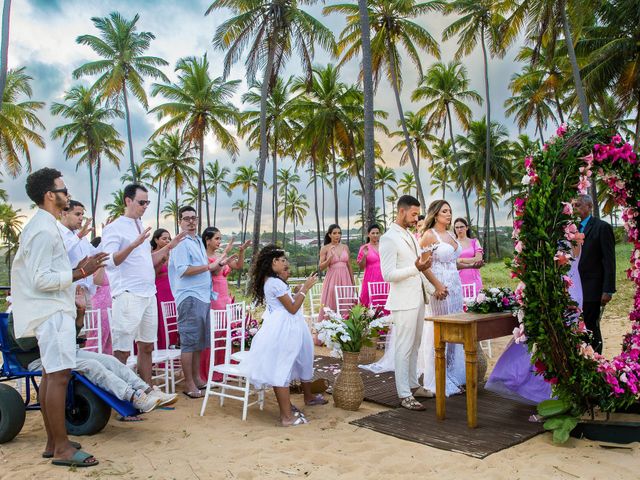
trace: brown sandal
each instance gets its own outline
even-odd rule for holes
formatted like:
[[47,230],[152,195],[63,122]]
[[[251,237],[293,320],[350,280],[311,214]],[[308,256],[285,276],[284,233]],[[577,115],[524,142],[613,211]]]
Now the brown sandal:
[[426,408],[412,396],[402,398],[400,406],[404,408],[409,410],[418,411],[422,411],[426,410]]

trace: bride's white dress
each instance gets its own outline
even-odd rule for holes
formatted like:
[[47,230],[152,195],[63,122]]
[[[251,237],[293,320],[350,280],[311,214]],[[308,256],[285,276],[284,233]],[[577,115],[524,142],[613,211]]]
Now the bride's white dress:
[[[426,309],[426,315],[441,315],[463,311],[463,300],[461,282],[457,268],[456,261],[462,250],[456,239],[448,233],[456,244],[456,248],[441,239],[437,232],[432,230],[439,242],[438,248],[434,251],[431,270],[436,277],[448,289],[449,295],[443,300],[438,300],[432,295]],[[426,322],[418,356],[418,373],[423,375],[423,384],[426,389],[436,392],[435,377],[434,331],[432,322]],[[462,344],[447,344],[446,351],[447,372],[446,379],[446,396],[459,393],[466,381],[464,351]],[[378,373],[394,370],[394,344],[393,328],[387,338],[385,354],[379,361],[368,365],[361,365],[362,368]]]

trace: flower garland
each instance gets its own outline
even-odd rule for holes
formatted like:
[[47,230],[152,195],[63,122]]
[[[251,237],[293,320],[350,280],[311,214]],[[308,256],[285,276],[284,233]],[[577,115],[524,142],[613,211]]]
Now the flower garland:
[[[640,239],[638,225],[640,206],[640,170],[637,157],[630,144],[624,142],[620,136],[602,128],[569,127],[562,125],[542,149],[524,160],[525,172],[522,183],[525,187],[524,193],[514,201],[513,235],[515,255],[511,263],[512,276],[520,281],[514,293],[520,308],[517,314],[520,324],[514,333],[518,342],[526,341],[536,371],[552,384],[555,396],[567,406],[561,413],[568,412],[569,417],[553,423],[550,429],[575,425],[575,418],[597,407],[607,412],[623,409],[640,399]],[[572,258],[572,246],[581,243],[585,237],[578,230],[579,221],[574,215],[571,203],[574,197],[588,192],[594,173],[604,180],[611,190],[617,205],[623,207],[622,217],[629,240],[634,246],[627,275],[636,285],[634,304],[630,313],[631,331],[623,339],[621,353],[610,360],[595,352],[584,340],[587,332],[577,305],[567,293],[572,280],[567,276]]]
[[465,306],[465,311],[480,313],[486,313],[501,312],[511,310],[516,306],[515,297],[511,289],[505,287],[501,288],[494,288],[482,289],[478,294],[475,299],[469,302]]

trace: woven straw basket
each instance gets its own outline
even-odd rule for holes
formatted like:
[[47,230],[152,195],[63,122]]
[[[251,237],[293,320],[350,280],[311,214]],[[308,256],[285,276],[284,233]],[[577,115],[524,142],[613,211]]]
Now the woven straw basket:
[[364,398],[364,384],[357,366],[359,361],[359,352],[343,352],[343,363],[341,371],[338,376],[333,387],[333,397],[335,406],[347,410],[354,411],[358,410]]

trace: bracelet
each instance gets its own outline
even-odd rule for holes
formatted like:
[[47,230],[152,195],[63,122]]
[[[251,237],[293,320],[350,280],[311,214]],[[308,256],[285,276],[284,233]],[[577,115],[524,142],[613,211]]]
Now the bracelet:
[[302,296],[306,298],[306,293],[304,291],[300,290],[298,293],[302,295]]
[[81,266],[79,269],[84,279],[84,277],[87,277],[87,275],[83,268]]

